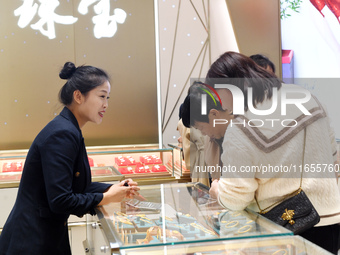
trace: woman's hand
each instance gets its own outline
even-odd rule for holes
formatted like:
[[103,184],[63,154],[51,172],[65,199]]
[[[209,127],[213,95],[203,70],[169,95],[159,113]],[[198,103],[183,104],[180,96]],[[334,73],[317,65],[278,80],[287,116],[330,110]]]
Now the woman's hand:
[[104,194],[103,192],[103,197],[102,201],[97,205],[105,205],[114,202],[120,202],[125,198],[131,198],[136,195],[138,195],[138,190],[140,190],[140,188],[136,185],[138,184],[130,179],[126,179],[128,180],[121,181],[121,182],[111,186]]
[[128,187],[132,187],[132,189],[127,191],[126,197],[128,198],[132,198],[137,195],[139,195],[139,193],[137,191],[141,189],[137,186],[138,184],[138,183],[133,181],[132,179],[127,179],[123,181],[123,185]]
[[217,199],[218,197],[218,179],[215,179],[211,184],[211,189],[210,187],[209,193],[212,198]]

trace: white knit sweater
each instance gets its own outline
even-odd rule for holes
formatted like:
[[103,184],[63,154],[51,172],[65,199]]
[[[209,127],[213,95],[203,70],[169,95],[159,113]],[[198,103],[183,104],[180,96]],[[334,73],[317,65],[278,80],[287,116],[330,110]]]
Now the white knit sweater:
[[[247,207],[255,211],[260,211],[254,200],[255,195],[262,209],[268,207],[281,198],[299,188],[301,176],[299,167],[302,161],[305,127],[306,129],[306,139],[304,163],[310,169],[304,171],[302,187],[321,217],[320,223],[316,226],[330,225],[340,222],[340,195],[337,183],[337,173],[331,170],[336,159],[336,146],[333,132],[330,126],[329,121],[324,109],[316,99],[312,98],[305,106],[313,114],[309,116],[302,115],[300,111],[287,111],[287,116],[281,116],[279,109],[270,116],[263,116],[262,119],[295,119],[299,124],[293,128],[282,128],[267,122],[261,127],[251,127],[247,125],[229,125],[224,137],[222,160],[224,167],[228,166],[237,172],[229,172],[226,168],[219,182],[219,200],[222,205],[232,210],[242,210]],[[235,119],[241,122],[262,118],[254,115],[248,110],[245,115]],[[262,172],[239,172],[252,169],[270,169],[274,169],[275,165],[277,171],[269,175]],[[271,105],[271,100],[267,100],[256,109],[269,109]],[[254,125],[259,126],[259,121]],[[280,124],[279,120],[274,124]]]

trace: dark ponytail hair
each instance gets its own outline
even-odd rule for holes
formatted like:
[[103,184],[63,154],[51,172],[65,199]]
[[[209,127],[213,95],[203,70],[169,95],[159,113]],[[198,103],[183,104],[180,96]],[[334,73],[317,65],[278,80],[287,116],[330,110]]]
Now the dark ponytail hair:
[[79,90],[82,94],[86,96],[88,92],[97,87],[103,84],[104,82],[109,80],[109,76],[104,70],[91,66],[81,66],[77,67],[71,62],[66,62],[63,67],[58,76],[62,79],[66,79],[67,81],[61,89],[59,93],[59,100],[62,104],[66,105],[70,105],[73,100],[73,91]]

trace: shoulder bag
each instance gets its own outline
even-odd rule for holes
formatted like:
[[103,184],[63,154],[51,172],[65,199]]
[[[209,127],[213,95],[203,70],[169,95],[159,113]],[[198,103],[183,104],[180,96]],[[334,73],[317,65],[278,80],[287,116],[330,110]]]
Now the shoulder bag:
[[306,128],[304,131],[304,140],[302,160],[302,167],[300,184],[299,188],[295,191],[285,196],[277,202],[263,209],[261,209],[255,195],[255,199],[261,215],[293,232],[294,234],[298,234],[303,232],[317,224],[320,220],[320,217],[316,210],[301,187],[302,185],[302,177],[304,169],[304,162],[306,139]]

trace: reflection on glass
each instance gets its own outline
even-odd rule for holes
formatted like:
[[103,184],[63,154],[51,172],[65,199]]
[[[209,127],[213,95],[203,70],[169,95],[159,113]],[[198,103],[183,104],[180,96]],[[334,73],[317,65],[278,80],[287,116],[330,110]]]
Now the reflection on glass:
[[193,243],[199,241],[212,241],[217,240],[240,239],[252,237],[259,237],[281,235],[292,235],[291,232],[250,211],[230,211],[220,206],[215,199],[210,198],[207,187],[199,183],[189,183],[177,184],[163,184],[157,185],[141,186],[140,195],[126,200],[121,203],[115,203],[98,208],[98,216],[104,233],[111,232],[109,235],[113,239],[108,238],[111,247],[119,243],[120,249],[125,249],[136,247],[167,245],[186,243]]

